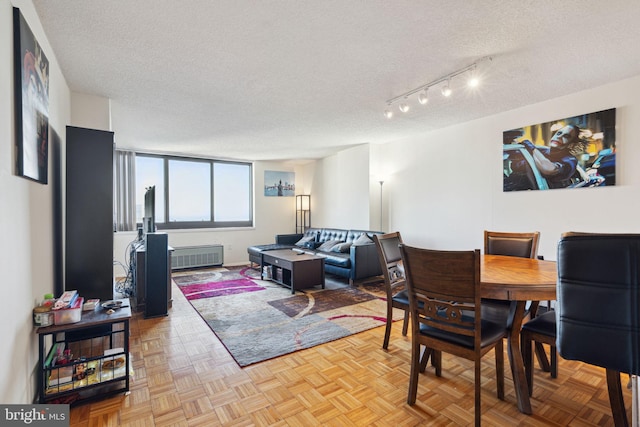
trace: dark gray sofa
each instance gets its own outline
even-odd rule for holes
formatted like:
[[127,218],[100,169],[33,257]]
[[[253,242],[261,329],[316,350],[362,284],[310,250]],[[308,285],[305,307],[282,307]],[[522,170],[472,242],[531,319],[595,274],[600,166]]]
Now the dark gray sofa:
[[[325,257],[325,272],[347,278],[350,284],[368,278],[381,275],[382,273],[375,244],[371,238],[375,234],[383,234],[377,231],[355,230],[324,228],[310,228],[303,234],[281,234],[275,236],[275,243],[247,247],[250,263],[260,265],[263,251],[282,249],[289,249]],[[321,246],[330,241],[341,242],[340,247],[333,246],[333,250],[325,250]],[[310,241],[303,244],[295,245],[303,238]]]

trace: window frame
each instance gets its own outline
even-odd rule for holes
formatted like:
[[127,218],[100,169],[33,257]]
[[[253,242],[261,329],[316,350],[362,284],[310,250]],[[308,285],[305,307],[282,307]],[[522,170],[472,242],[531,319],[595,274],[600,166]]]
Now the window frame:
[[[182,156],[156,154],[136,153],[136,157],[146,157],[159,158],[163,160],[164,198],[164,205],[157,208],[163,209],[164,213],[165,222],[156,222],[157,230],[199,229],[208,228],[216,229],[225,228],[250,228],[254,227],[254,173],[253,163],[249,162],[220,160],[216,159]],[[189,161],[201,163],[208,163],[210,166],[210,214],[211,216],[209,221],[169,221],[170,216],[169,203],[170,199],[169,176],[169,160],[185,161]],[[215,212],[214,177],[214,165],[218,163],[231,164],[245,166],[248,168],[249,180],[248,190],[249,204],[248,209],[249,219],[245,221],[216,221],[213,217]],[[137,223],[138,228],[142,226],[142,223]]]

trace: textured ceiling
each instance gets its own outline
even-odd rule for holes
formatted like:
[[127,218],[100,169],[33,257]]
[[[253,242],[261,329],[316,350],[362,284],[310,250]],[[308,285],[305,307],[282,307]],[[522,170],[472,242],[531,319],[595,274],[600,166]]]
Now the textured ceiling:
[[[640,74],[640,0],[539,0],[535,1],[455,0],[343,0],[257,1],[235,0],[33,0],[53,52],[69,85],[73,91],[102,96],[112,99],[112,126],[118,147],[147,151],[249,160],[299,160],[320,158],[350,146],[391,141],[568,94]],[[461,89],[445,100],[435,88],[430,91],[430,102],[424,107],[411,100],[411,111],[388,120],[382,116],[386,100],[466,66],[487,55],[493,58],[478,65],[484,84],[474,92]],[[460,86],[462,79],[454,79],[452,87]]]

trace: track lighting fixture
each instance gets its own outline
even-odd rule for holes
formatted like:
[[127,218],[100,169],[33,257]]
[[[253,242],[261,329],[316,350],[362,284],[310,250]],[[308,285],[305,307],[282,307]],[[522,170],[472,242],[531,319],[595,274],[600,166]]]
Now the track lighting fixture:
[[[479,77],[477,71],[478,64],[487,60],[492,60],[492,57],[488,56],[480,59],[472,64],[411,90],[407,92],[387,100],[386,103],[389,108],[395,103],[402,100],[398,107],[401,112],[406,113],[410,110],[410,106],[406,101],[414,94],[419,93],[417,99],[420,104],[425,105],[429,102],[428,93],[429,88],[435,86],[442,84],[441,91],[443,96],[448,97],[452,95],[451,82],[452,79],[462,74],[469,73],[468,81],[467,83],[469,87],[475,87],[479,85]],[[393,118],[393,113],[390,109],[386,109],[383,115],[388,119]]]

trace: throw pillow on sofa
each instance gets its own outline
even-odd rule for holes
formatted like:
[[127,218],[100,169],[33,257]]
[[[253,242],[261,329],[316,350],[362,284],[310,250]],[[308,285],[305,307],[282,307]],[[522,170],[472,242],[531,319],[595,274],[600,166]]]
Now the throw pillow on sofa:
[[329,252],[336,245],[343,242],[337,240],[330,240],[325,242],[317,248],[318,251],[322,251]]
[[331,248],[331,252],[345,253],[348,252],[352,244],[351,242],[341,242]]
[[353,246],[358,246],[362,245],[373,244],[374,243],[372,239],[365,233],[362,233],[358,238],[353,241]]
[[[307,247],[313,248],[313,245],[315,238],[314,236],[307,236],[302,238],[294,244],[296,245],[294,246],[304,247],[309,248]],[[312,243],[311,244],[311,245],[308,244]]]

